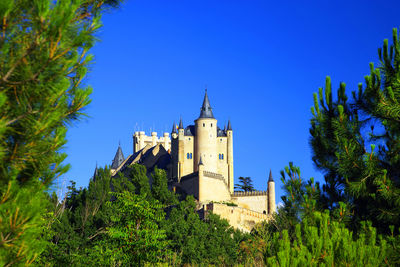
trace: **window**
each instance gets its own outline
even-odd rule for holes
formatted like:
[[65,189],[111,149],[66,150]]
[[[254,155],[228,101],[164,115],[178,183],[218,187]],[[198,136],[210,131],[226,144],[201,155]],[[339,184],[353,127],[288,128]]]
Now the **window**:
[[205,127],[205,123],[203,123],[203,127]]
[[213,126],[212,122],[211,124],[211,128]]
[[192,159],[192,153],[190,153],[190,159]]
[[190,155],[191,154],[187,153],[187,159],[190,159]]
[[221,154],[221,159],[224,159],[224,154]]

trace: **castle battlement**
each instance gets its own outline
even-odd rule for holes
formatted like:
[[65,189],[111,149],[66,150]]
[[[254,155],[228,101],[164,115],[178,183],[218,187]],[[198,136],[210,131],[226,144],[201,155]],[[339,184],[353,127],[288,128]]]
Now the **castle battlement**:
[[260,196],[267,195],[268,193],[268,191],[264,190],[266,191],[236,191],[232,194],[231,195],[232,197],[243,196]]
[[158,137],[156,132],[151,132],[151,136],[147,136],[144,131],[136,131],[133,135],[133,149],[134,153],[139,151],[145,147],[146,145],[150,145],[152,147],[157,146],[155,145],[160,144],[164,146],[165,150],[170,150],[171,146],[171,139],[169,135],[169,133],[165,132],[164,131],[163,136]]

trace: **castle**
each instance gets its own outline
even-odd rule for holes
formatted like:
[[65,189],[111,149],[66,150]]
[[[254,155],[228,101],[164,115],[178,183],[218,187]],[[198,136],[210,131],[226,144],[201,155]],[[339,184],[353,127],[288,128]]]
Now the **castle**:
[[121,147],[118,148],[111,167],[112,176],[127,169],[129,165],[138,163],[145,165],[150,172],[156,167],[167,170],[169,188],[181,194],[193,195],[198,202],[200,210],[204,215],[211,211],[228,220],[231,225],[244,231],[250,231],[255,223],[270,219],[272,214],[276,212],[275,195],[275,184],[270,171],[267,191],[239,192],[234,192],[233,153],[233,133],[231,122],[223,129],[218,127],[217,120],[213,114],[209,99],[206,90],[199,117],[194,121],[194,125],[183,127],[182,118],[177,128],[174,122],[172,129],[171,138],[167,132],[161,137],[157,137],[157,133],[153,131],[149,137],[143,131],[135,132],[133,136],[133,154],[124,159]]

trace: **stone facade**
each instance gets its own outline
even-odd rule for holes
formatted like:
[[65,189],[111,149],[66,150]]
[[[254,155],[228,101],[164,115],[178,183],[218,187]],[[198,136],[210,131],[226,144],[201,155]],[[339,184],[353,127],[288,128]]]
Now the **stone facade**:
[[203,206],[203,210],[205,217],[210,212],[217,214],[222,218],[227,220],[231,226],[244,232],[250,232],[256,224],[261,222],[271,220],[273,215],[262,213],[245,208],[238,206],[231,206],[221,203],[210,203]]

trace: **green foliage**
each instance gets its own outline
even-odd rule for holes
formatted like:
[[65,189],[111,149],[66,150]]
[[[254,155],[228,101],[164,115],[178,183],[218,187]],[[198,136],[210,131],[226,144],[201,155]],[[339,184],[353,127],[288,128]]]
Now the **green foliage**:
[[129,265],[140,266],[147,262],[154,263],[161,261],[163,256],[166,252],[167,246],[165,231],[159,228],[158,225],[164,218],[165,214],[162,210],[162,206],[158,202],[151,203],[147,201],[145,196],[133,194],[125,190],[123,193],[115,193],[117,200],[109,203],[110,207],[115,211],[111,218],[112,222],[112,226],[107,230],[111,240],[113,255],[118,263],[125,266]]
[[170,212],[169,217],[163,224],[162,228],[166,230],[167,236],[171,243],[171,250],[180,257],[181,263],[204,264],[232,265],[238,260],[238,250],[239,244],[243,239],[243,234],[229,226],[228,221],[220,219],[217,215],[211,214],[207,216],[206,220],[202,221],[199,216],[196,210],[196,204],[192,196],[188,196],[186,200],[182,201]]
[[369,220],[382,232],[389,232],[389,225],[394,225],[397,229],[400,225],[400,170],[400,128],[399,124],[400,108],[399,102],[400,92],[400,44],[397,33],[397,29],[393,29],[393,44],[389,47],[387,39],[384,41],[383,48],[379,48],[380,67],[376,68],[370,63],[370,75],[365,77],[365,86],[360,84],[357,92],[352,92],[352,100],[348,101],[345,91],[345,85],[341,82],[337,97],[333,102],[330,80],[328,77],[323,98],[322,87],[319,91],[319,98],[314,94],[314,105],[310,131],[312,137],[310,142],[314,153],[313,160],[318,168],[324,172],[326,184],[323,188],[326,207],[336,209],[340,202],[344,202],[353,210],[352,226],[354,230],[360,221]]
[[352,232],[347,229],[344,224],[331,220],[328,212],[324,213],[314,212],[314,218],[315,226],[309,225],[307,216],[300,224],[296,225],[295,232],[295,237],[293,241],[290,240],[287,230],[274,233],[268,244],[265,257],[267,266],[382,266],[388,264],[386,256],[388,248],[387,242],[381,238],[377,238],[375,229],[369,225],[365,227],[364,232],[354,239]]
[[163,205],[167,206],[172,205],[177,203],[177,198],[174,193],[169,190],[168,189],[168,184],[167,186],[168,181],[166,171],[161,169],[155,168],[151,176],[152,178],[152,182],[151,191],[152,195],[156,200],[160,201]]
[[253,185],[252,179],[249,177],[239,177],[239,183],[237,184],[235,184],[235,189],[239,189],[237,190],[247,192],[250,191],[255,191],[255,189]]
[[61,164],[66,156],[61,150],[66,142],[67,125],[73,124],[82,117],[82,110],[90,101],[91,88],[81,85],[92,57],[87,53],[96,41],[95,35],[101,25],[100,16],[104,9],[119,4],[118,0],[101,1],[97,0],[60,0],[56,1],[46,0],[0,0],[0,196],[1,200],[0,211],[1,238],[0,245],[0,264],[4,265],[31,264],[45,247],[40,239],[42,229],[45,225],[43,218],[47,204],[45,192],[54,179],[65,173],[69,167]]

